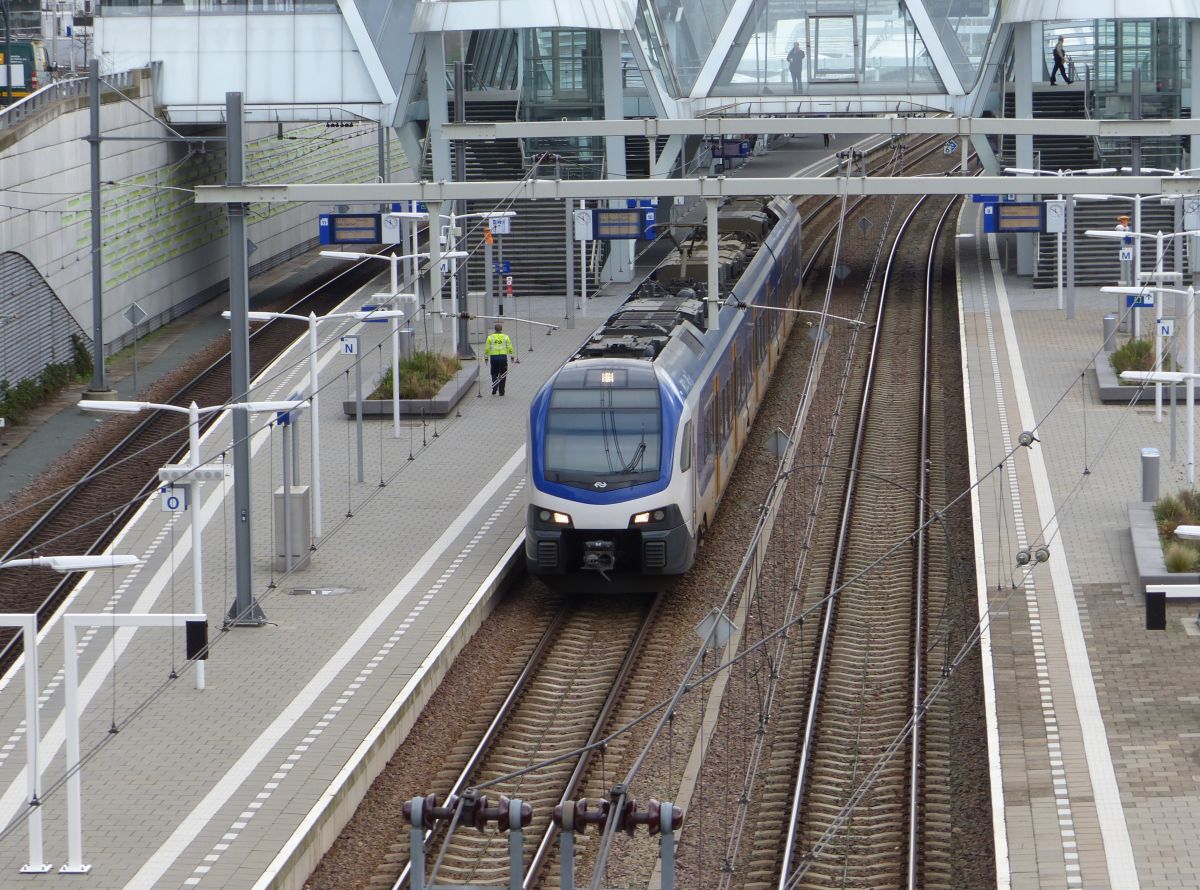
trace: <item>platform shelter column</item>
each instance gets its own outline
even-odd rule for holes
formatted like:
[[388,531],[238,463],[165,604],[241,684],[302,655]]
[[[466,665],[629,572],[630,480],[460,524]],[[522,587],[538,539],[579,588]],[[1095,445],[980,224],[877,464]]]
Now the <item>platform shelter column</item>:
[[[1014,70],[1015,110],[1017,118],[1028,119],[1033,117],[1032,92],[1035,76],[1039,81],[1042,67],[1040,40],[1035,41],[1035,36],[1040,37],[1042,30],[1040,22],[1019,22],[1014,27]],[[1034,271],[1034,239],[1032,233],[1020,233],[1015,236],[1017,240],[1017,274],[1031,276]],[[1016,166],[1025,169],[1033,168],[1033,136],[1019,134],[1016,138]],[[1018,200],[1027,201],[1032,200],[1032,196],[1022,195]]]
[[[602,75],[605,119],[620,120],[624,118],[624,103],[620,46],[620,32],[613,30],[600,31],[602,62]],[[632,240],[611,241],[611,252],[601,274],[602,279],[610,281],[631,281],[633,276],[633,259],[636,242]],[[607,178],[624,180],[626,176],[625,142],[623,136],[605,136],[605,144],[607,171]],[[609,204],[614,207],[624,207],[624,202],[616,201]]]

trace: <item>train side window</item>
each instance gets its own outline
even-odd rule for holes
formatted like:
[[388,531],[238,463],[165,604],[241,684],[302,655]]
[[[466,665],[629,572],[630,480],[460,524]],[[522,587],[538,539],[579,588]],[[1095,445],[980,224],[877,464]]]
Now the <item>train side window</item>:
[[680,459],[680,471],[685,472],[691,469],[692,463],[692,453],[694,446],[694,426],[692,421],[688,421],[685,426],[683,432],[683,440]]

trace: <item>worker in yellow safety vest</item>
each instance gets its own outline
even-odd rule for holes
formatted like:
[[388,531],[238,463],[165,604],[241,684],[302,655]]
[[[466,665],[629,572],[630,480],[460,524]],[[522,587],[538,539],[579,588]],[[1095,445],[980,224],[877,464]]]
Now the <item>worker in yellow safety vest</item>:
[[485,345],[485,354],[489,359],[490,371],[492,383],[492,395],[505,396],[505,386],[508,369],[508,358],[512,355],[514,364],[520,362],[515,356],[515,351],[511,338],[503,332],[503,323],[497,322],[494,326],[494,332],[487,337]]

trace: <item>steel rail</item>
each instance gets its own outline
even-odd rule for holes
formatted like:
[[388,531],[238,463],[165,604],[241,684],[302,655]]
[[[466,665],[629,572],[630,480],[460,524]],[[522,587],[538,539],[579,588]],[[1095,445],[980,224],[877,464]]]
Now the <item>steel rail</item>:
[[868,362],[863,385],[864,394],[857,417],[847,480],[840,517],[834,556],[830,569],[830,589],[826,595],[815,663],[813,670],[801,750],[796,769],[786,835],[779,873],[778,890],[789,890],[792,886],[792,866],[807,787],[808,767],[812,756],[823,687],[829,661],[839,595],[839,583],[847,553],[847,545],[855,495],[857,490],[857,476],[864,444],[882,338],[883,321],[894,258],[906,230],[927,199],[920,198],[898,228],[881,283],[881,295],[875,320]]
[[[601,740],[622,691],[645,644],[646,638],[657,617],[664,596],[657,592],[645,619],[627,653],[587,740],[587,746],[575,768],[560,799],[560,804],[573,799],[582,783],[593,758],[596,744]],[[561,831],[552,821],[538,846],[527,872],[523,885],[524,890],[531,890],[536,886],[543,868],[548,860],[553,844]]]
[[[571,612],[571,606],[564,606],[545,631],[462,769],[448,791],[448,795],[458,795],[471,786],[471,781],[490,752],[528,687],[537,674]],[[571,775],[559,799],[560,803],[570,799],[579,788],[591,763],[595,745],[601,738],[641,652],[660,609],[664,595],[656,592],[616,673]],[[549,857],[558,830],[550,823],[528,867],[523,886],[528,889],[535,886]],[[392,886],[392,890],[400,890],[410,885],[412,864],[409,860]],[[424,842],[428,844],[437,829],[425,831]]]
[[949,201],[934,228],[926,270],[922,357],[918,485],[916,509],[916,526],[917,530],[914,588],[914,626],[912,646],[912,689],[911,708],[913,724],[909,782],[909,821],[907,859],[907,890],[919,890],[918,864],[921,821],[919,815],[923,765],[922,707],[925,681],[924,650],[928,600],[927,585],[930,443],[931,430],[933,297],[935,268],[942,231],[951,210],[958,202]]
[[[565,622],[570,612],[570,606],[563,605],[548,625],[515,681],[447,794],[457,795],[469,786],[469,781],[486,755],[523,694]],[[404,867],[393,886],[393,890],[398,890],[408,885],[412,866],[410,860]],[[428,844],[434,833],[434,829],[427,829],[423,841]]]

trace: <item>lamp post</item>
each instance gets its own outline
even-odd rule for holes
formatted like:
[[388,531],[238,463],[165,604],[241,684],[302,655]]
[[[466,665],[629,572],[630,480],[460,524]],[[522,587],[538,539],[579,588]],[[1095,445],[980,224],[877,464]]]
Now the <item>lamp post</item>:
[[[321,251],[320,255],[326,257],[353,260],[378,259],[390,261],[390,291],[387,299],[394,301],[406,296],[416,299],[415,294],[400,294],[399,275],[399,263],[404,260],[429,259],[430,253],[400,254],[376,254],[356,252]],[[405,317],[403,312],[398,315],[380,311],[372,313],[371,318],[391,317],[393,384],[393,438],[400,438],[400,427],[399,396],[400,384],[399,371],[400,353],[399,346],[400,318]],[[441,254],[443,258],[458,259],[470,255],[459,250]]]
[[[188,415],[189,421],[189,465],[178,477],[198,481],[204,476],[224,474],[222,468],[214,468],[215,472],[206,473],[201,465],[199,442],[200,417],[223,411],[228,408],[254,412],[297,410],[307,406],[307,402],[294,400],[278,401],[244,402],[201,408],[194,401],[186,408],[168,404],[134,401],[95,401],[83,400],[78,403],[82,410],[119,413],[138,413],[145,410],[157,410]],[[198,490],[194,486],[191,501],[193,512],[191,524],[193,592],[194,613],[204,613],[202,579],[202,531]],[[203,689],[205,678],[203,661],[198,660],[196,667],[196,689]],[[241,591],[230,614],[235,617],[250,607],[250,602],[242,603]],[[249,560],[251,555],[238,553],[236,558]]]
[[[327,314],[321,317],[311,313],[307,316],[286,313],[251,311],[246,314],[249,321],[268,321],[276,319],[285,319],[303,322],[308,325],[309,398],[312,409],[312,421],[310,425],[310,446],[312,455],[313,525],[314,537],[319,539],[322,534],[321,516],[322,512],[321,489],[318,359],[319,343],[317,328],[320,322],[330,320],[342,321],[352,319],[361,321],[370,318],[392,318],[395,338],[393,349],[395,354],[398,338],[398,318],[406,317],[406,313],[396,310],[374,310]],[[224,311],[221,316],[228,318],[230,312]],[[327,252],[334,256],[343,256],[335,252]],[[393,388],[398,390],[398,380]]]
[[[1070,282],[1071,300],[1067,315],[1068,319],[1073,318],[1074,310],[1074,195],[1067,195],[1066,225],[1067,249],[1068,254],[1067,263]],[[1091,168],[1053,171],[1049,170],[1006,167],[1004,172],[1019,175],[1046,175],[1060,177],[1079,175],[1107,175],[1117,172],[1115,168]],[[1064,233],[1059,231],[1056,235],[1057,280],[1057,307],[1060,311],[1064,308],[1063,273]],[[1060,193],[1056,196],[1059,201],[1064,200],[1064,195]]]
[[[1159,369],[1150,372],[1126,371],[1121,373],[1121,377],[1132,382],[1154,382],[1158,388],[1163,383],[1175,384],[1186,382],[1187,469],[1187,480],[1190,486],[1195,483],[1195,382],[1197,377],[1195,365],[1195,288],[1190,286],[1186,290],[1160,287],[1145,287],[1141,289],[1185,295],[1186,299],[1185,325],[1186,329],[1186,372],[1170,372]],[[1101,288],[1102,292],[1122,292],[1120,288]]]
[[[50,872],[52,865],[43,861],[43,828],[41,812],[41,780],[38,753],[40,741],[40,717],[38,704],[39,686],[38,672],[39,666],[37,631],[37,615],[33,613],[22,614],[0,614],[0,626],[19,628],[22,634],[24,649],[26,743],[27,759],[26,770],[28,803],[30,807],[29,826],[29,861],[21,867],[20,872],[25,874]],[[94,555],[90,556],[63,556],[20,558],[0,562],[0,569],[24,567],[46,567],[64,573],[134,565],[141,561],[138,557],[130,555]]]

